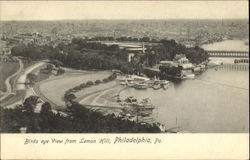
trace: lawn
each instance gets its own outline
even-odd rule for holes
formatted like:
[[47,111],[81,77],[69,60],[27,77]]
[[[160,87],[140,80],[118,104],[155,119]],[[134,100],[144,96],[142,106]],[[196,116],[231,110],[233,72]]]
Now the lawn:
[[18,69],[19,67],[19,63],[17,62],[6,62],[0,61],[0,90],[1,90],[5,92],[6,90],[6,88],[5,83],[4,83],[7,78],[8,77],[15,73]]
[[86,83],[88,81],[102,80],[102,79],[107,77],[110,76],[111,73],[107,71],[103,71],[101,72],[93,72],[89,74],[84,73],[80,74],[65,74],[56,78],[55,79],[42,81],[39,87],[43,95],[58,105],[64,105],[65,103],[63,100],[64,95],[67,90],[79,85],[82,83]]

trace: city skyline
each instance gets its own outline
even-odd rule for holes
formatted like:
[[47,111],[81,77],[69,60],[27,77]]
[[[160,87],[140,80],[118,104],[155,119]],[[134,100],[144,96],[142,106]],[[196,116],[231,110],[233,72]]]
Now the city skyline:
[[110,20],[124,20],[129,19],[133,20],[140,19],[211,19],[248,19],[248,5],[247,1],[190,1],[186,2],[180,1],[109,1],[96,1],[92,2],[88,1],[49,1],[51,2],[45,1],[1,1],[0,3],[1,13],[0,20],[9,21],[10,20],[18,21],[41,20],[89,20],[93,19]]

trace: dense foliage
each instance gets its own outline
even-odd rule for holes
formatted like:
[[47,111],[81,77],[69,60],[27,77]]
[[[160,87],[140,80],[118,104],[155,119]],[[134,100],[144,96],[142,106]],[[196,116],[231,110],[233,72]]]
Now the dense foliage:
[[81,105],[77,103],[74,103],[69,106],[66,112],[68,116],[64,116],[59,113],[53,113],[49,102],[45,102],[42,106],[40,113],[34,112],[34,108],[37,103],[38,98],[33,96],[26,99],[22,105],[18,106],[14,109],[7,109],[1,108],[1,132],[10,133],[16,133],[20,132],[20,127],[27,127],[27,133],[97,133],[95,132],[102,133],[149,133],[160,132],[160,128],[155,125],[145,124],[141,124],[133,122],[128,120],[124,120],[115,116],[114,114],[110,115],[104,115],[98,112],[90,110]]
[[67,67],[79,69],[95,69],[99,70],[116,69],[122,70],[125,73],[134,73],[134,67],[132,63],[127,63],[127,58],[126,51],[121,49],[116,45],[107,46],[98,42],[87,42],[86,40],[74,38],[70,44],[66,44],[60,43],[54,48],[50,46],[44,45],[46,46],[39,46],[34,44],[22,45],[17,46],[12,48],[11,54],[14,56],[18,56],[25,57],[31,60],[39,60],[48,59],[53,62],[57,62],[56,64],[60,63]]
[[170,77],[175,78],[173,77],[177,78],[179,78],[183,75],[181,73],[182,71],[182,67],[180,66],[177,67],[173,66],[172,67],[166,66],[160,66],[159,68],[160,70],[160,74],[161,72],[160,77],[162,79],[168,79]]
[[184,54],[188,58],[191,63],[198,64],[207,60],[208,60],[208,56],[207,52],[203,49],[199,47],[188,48],[183,45],[177,43],[173,40],[162,40],[160,44],[162,45],[158,45],[151,47],[153,48],[148,49],[148,50],[143,60],[147,62],[149,66],[152,66],[159,63],[162,60],[168,60],[172,61],[177,54]]
[[[133,58],[132,62],[127,62],[127,54],[128,52],[124,49],[120,49],[118,45],[106,45],[99,42],[92,40],[105,40],[110,38],[100,37],[95,39],[90,40],[79,38],[73,38],[71,43],[67,44],[59,43],[56,47],[48,46],[49,45],[39,46],[34,44],[24,45],[20,45],[12,48],[11,54],[15,56],[19,56],[26,57],[32,60],[48,59],[52,61],[57,65],[63,65],[69,67],[80,69],[99,69],[97,70],[116,69],[121,70],[122,72],[130,74],[135,73],[142,72],[143,66],[152,66],[159,63],[162,60],[173,60],[176,54],[185,54],[188,59],[193,63],[198,64],[208,59],[208,54],[202,49],[198,47],[191,48],[187,48],[184,46],[175,42],[174,40],[164,40],[158,41],[152,46],[147,49],[145,54],[138,54]],[[147,37],[144,37],[138,41],[149,42],[153,41]],[[119,37],[125,41],[127,39],[123,37]],[[131,41],[134,39],[129,39]]]

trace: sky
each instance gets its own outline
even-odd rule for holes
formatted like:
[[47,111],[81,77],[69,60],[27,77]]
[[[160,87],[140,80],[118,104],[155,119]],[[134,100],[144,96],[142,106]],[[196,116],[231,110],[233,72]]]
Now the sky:
[[248,19],[248,1],[91,1],[21,1],[0,1],[0,20],[47,20],[92,19]]

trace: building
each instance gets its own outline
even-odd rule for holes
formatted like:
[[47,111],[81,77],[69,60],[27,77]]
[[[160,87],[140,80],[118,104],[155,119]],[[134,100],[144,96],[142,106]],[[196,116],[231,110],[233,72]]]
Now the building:
[[140,43],[134,42],[117,42],[103,41],[105,42],[100,42],[109,46],[110,45],[118,45],[120,49],[125,49],[127,52],[127,61],[130,62],[132,61],[133,57],[137,54],[144,54],[146,50],[146,48],[144,44],[144,42]]
[[145,45],[144,47],[144,43],[143,42],[141,46],[139,45],[124,45],[121,47],[128,51],[128,62],[131,62],[133,58],[136,54],[144,54],[146,50]]

